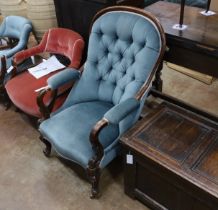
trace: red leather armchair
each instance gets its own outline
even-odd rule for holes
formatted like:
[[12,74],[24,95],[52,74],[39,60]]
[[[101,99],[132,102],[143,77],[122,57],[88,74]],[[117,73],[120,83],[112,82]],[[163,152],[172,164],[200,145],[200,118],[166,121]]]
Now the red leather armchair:
[[[5,88],[10,99],[16,107],[29,115],[39,118],[47,118],[43,115],[49,115],[53,111],[57,110],[61,106],[64,101],[66,97],[66,89],[70,87],[69,85],[65,86],[62,90],[57,93],[51,92],[46,93],[43,99],[44,110],[39,110],[37,103],[43,103],[38,100],[37,102],[38,93],[34,90],[36,90],[47,85],[47,79],[51,76],[62,70],[60,70],[50,73],[38,79],[32,76],[28,71],[24,71],[20,74],[16,74],[17,66],[30,57],[46,52],[51,54],[60,55],[68,59],[63,59],[68,61],[68,67],[78,69],[80,65],[84,43],[83,38],[77,33],[73,31],[68,29],[58,28],[53,28],[44,34],[43,38],[39,45],[36,46],[27,50],[24,50],[18,53],[14,56],[13,63],[12,78],[6,83]],[[38,61],[34,64],[37,65]]]

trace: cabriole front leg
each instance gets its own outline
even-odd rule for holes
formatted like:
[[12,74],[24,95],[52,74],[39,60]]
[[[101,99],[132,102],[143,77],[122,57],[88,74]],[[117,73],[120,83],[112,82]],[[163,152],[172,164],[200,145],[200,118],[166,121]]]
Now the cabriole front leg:
[[97,198],[100,196],[99,190],[100,174],[100,168],[96,165],[94,160],[90,160],[88,165],[87,172],[88,177],[91,183],[91,194],[90,198],[92,199]]
[[99,165],[103,157],[104,153],[104,149],[102,145],[99,140],[98,136],[101,131],[104,127],[108,125],[108,121],[104,119],[100,120],[100,122],[99,120],[93,128],[90,134],[90,142],[95,153],[94,157],[91,159],[89,161],[87,169],[87,174],[90,180],[92,185],[91,192],[91,198],[95,198],[99,197],[99,188],[100,174],[100,170]]

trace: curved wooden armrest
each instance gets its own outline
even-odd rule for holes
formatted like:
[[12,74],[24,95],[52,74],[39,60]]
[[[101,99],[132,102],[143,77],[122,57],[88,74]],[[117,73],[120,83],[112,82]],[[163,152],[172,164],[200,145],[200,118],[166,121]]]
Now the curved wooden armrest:
[[[16,65],[17,66],[25,62],[25,60],[30,59],[31,58],[32,60],[32,65],[27,66],[27,68],[31,68],[39,64],[43,61],[43,57],[39,55],[34,55],[26,58],[20,62],[15,62],[13,59],[13,65]],[[30,57],[34,57],[32,58]]]
[[[52,110],[54,106],[57,95],[58,90],[50,90],[50,88],[46,88],[46,89],[41,90],[38,95],[37,98],[37,104],[42,115],[43,120],[44,119],[48,119],[50,116]],[[44,96],[50,91],[51,91],[51,99],[48,105],[45,104],[43,98],[44,100]]]
[[104,149],[102,145],[99,140],[99,134],[103,128],[107,126],[108,124],[108,123],[107,119],[104,118],[99,121],[98,121],[91,131],[90,136],[90,142],[96,154],[95,155],[89,162],[89,167],[91,168],[95,168],[97,163],[98,164],[99,164],[104,154]]

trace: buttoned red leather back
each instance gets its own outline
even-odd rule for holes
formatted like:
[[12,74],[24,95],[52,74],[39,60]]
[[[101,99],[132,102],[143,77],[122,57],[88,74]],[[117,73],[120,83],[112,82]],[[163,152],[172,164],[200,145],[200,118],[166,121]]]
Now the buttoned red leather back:
[[82,52],[84,47],[84,42],[82,37],[77,33],[71,30],[63,28],[52,28],[47,31],[44,35],[39,45],[38,45],[34,47],[20,52],[15,55],[14,60],[17,64],[18,63],[27,58],[33,55],[34,55],[45,52],[57,54],[66,56],[70,61],[69,67],[76,68],[78,68],[80,64],[82,56]]
[[[60,54],[66,56],[71,62],[69,66],[71,67],[78,68],[81,60],[81,50],[82,52],[84,46],[84,42],[81,36],[77,33],[71,30],[62,28],[53,28],[48,31],[43,38],[42,43],[45,52]],[[46,39],[47,37],[47,41],[45,43],[44,39]]]

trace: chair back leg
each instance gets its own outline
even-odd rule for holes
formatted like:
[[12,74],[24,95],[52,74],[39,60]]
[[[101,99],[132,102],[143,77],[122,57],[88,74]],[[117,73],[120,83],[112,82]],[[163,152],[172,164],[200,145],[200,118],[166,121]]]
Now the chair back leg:
[[43,136],[41,136],[39,137],[42,142],[44,143],[46,147],[45,148],[43,151],[43,152],[46,157],[50,157],[51,151],[52,146],[50,142],[46,140]]

